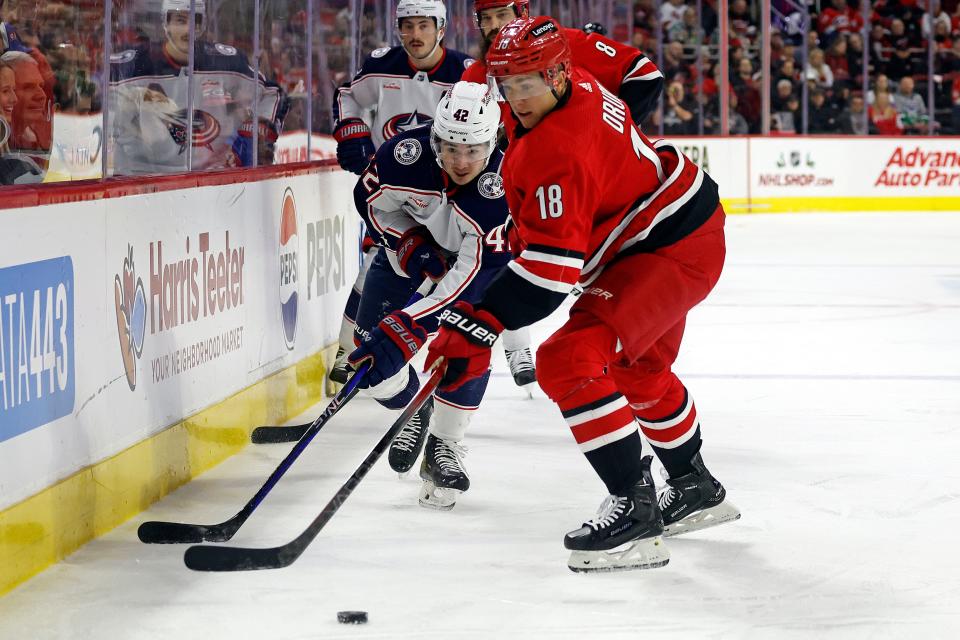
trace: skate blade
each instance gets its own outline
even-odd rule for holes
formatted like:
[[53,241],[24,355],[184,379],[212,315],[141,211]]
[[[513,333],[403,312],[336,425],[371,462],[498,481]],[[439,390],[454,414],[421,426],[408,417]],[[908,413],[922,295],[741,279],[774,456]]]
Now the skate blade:
[[457,499],[462,492],[458,490],[438,487],[431,481],[424,481],[419,496],[419,502],[420,506],[432,509],[446,511],[451,510],[455,505]]
[[695,512],[672,524],[665,526],[663,536],[672,537],[708,528],[739,519],[741,515],[739,509],[725,499],[719,505]]
[[599,551],[572,551],[567,566],[574,572],[604,572],[651,569],[665,566],[669,562],[670,553],[660,536],[631,541],[611,550]]

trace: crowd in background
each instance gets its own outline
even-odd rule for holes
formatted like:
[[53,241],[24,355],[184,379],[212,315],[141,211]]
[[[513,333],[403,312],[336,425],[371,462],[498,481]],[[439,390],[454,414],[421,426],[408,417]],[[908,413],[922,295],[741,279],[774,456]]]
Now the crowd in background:
[[[859,135],[960,134],[960,0],[879,0],[850,6],[847,0],[772,0],[771,16],[762,16],[760,1],[729,0],[727,42],[721,43],[717,0],[607,0],[618,20],[606,35],[632,43],[660,65],[666,79],[662,106],[643,126],[653,134],[674,135],[719,134],[720,93],[725,86],[729,97],[728,119],[730,134],[762,133],[764,74],[770,77],[770,134],[854,134]],[[53,114],[84,115],[101,113],[104,106],[104,0],[2,0],[0,6],[3,28],[0,83],[0,183],[39,181],[54,146]],[[387,0],[308,0],[261,0],[260,25],[254,25],[253,0],[208,0],[207,38],[242,51],[250,61],[259,50],[259,70],[268,82],[279,85],[290,99],[283,130],[329,133],[332,120],[331,104],[334,88],[350,78],[365,55],[375,48],[393,44]],[[143,47],[164,37],[159,18],[161,0],[120,0],[111,5],[111,52]],[[451,0],[451,25],[461,30],[461,44],[474,43],[474,34],[468,34],[472,2]],[[763,29],[769,28],[770,69],[762,68]],[[728,52],[728,78],[720,77],[719,51],[724,45]],[[363,5],[363,14],[353,21],[352,9]],[[542,0],[555,10],[564,0]]]

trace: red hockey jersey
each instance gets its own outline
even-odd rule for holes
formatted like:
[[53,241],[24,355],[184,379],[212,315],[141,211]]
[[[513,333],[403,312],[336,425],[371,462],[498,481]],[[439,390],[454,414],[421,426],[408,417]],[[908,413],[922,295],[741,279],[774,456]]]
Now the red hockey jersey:
[[[616,94],[627,103],[634,121],[639,123],[656,107],[663,85],[663,77],[656,65],[637,49],[617,42],[596,33],[588,35],[577,29],[565,28],[564,33],[570,43],[573,63],[576,67],[586,70],[610,91]],[[486,61],[478,60],[464,71],[461,80],[483,84],[488,83]],[[505,126],[512,127],[515,121],[509,117],[510,109],[506,102],[501,101],[501,116]]]
[[701,227],[715,211],[719,203],[717,187],[713,180],[669,141],[651,142],[631,124],[625,104],[587,73],[574,69],[570,88],[558,106],[529,131],[518,124],[501,169],[514,228],[510,232],[513,261],[488,288],[481,305],[511,329],[531,324],[554,311],[577,282],[588,285],[607,265],[621,255],[651,251],[675,243]]

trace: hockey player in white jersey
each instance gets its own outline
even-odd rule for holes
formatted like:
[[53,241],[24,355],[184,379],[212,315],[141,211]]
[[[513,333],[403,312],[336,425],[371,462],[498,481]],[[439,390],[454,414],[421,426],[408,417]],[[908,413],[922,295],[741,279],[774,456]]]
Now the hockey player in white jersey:
[[[363,386],[369,385],[368,393],[389,408],[405,408],[420,386],[409,361],[437,327],[439,314],[456,301],[476,299],[511,258],[502,227],[509,216],[499,172],[502,153],[495,145],[501,110],[486,84],[458,82],[440,102],[432,125],[399,134],[381,147],[361,177],[354,192],[357,209],[366,220],[378,244],[378,253],[368,273],[357,318],[356,338],[360,346],[348,356],[353,369],[369,361],[371,367]],[[424,484],[419,500],[423,506],[448,509],[470,484],[463,463],[462,441],[473,411],[478,407],[489,379],[489,371],[453,392],[437,392],[434,412],[427,436],[426,415],[417,423],[410,422],[393,442],[388,457],[392,469],[404,473],[414,465],[426,435],[426,449],[420,471]],[[425,277],[438,282],[432,293],[423,299],[404,306]]]
[[[258,122],[258,164],[272,164],[273,144],[280,133],[287,102],[278,86],[267,83],[262,75],[257,77],[244,54],[231,46],[206,40],[205,32],[207,21],[205,0],[194,0],[194,71],[192,83],[188,72],[191,0],[163,0],[161,7],[164,40],[145,48],[120,51],[111,56],[111,136],[114,150],[113,165],[115,174],[150,174],[249,166],[253,164],[253,123]],[[193,125],[188,127],[188,110],[192,91]],[[255,116],[253,105],[258,83],[260,97]],[[188,166],[187,144],[192,147]]]

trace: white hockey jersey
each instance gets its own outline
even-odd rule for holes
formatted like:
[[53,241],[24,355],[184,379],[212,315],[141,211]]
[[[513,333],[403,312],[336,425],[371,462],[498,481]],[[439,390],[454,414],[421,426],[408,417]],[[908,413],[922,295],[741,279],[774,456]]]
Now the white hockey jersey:
[[473,63],[473,59],[456,50],[446,49],[437,65],[428,71],[417,70],[410,64],[407,52],[399,46],[374,50],[350,84],[339,89],[335,98],[334,113],[338,121],[350,118],[360,118],[370,127],[373,144],[377,147],[398,133],[431,122],[442,94],[459,80],[464,70]]

